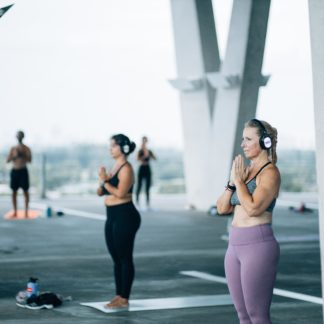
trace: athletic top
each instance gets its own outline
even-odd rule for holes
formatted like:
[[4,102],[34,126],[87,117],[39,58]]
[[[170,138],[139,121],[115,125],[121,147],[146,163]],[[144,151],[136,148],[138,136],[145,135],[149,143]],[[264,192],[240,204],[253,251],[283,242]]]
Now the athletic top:
[[[272,162],[268,162],[263,166],[261,168],[253,178],[247,183],[246,184],[248,190],[250,194],[254,194],[253,193],[257,186],[256,183],[256,178],[259,173],[267,166]],[[230,203],[234,206],[237,205],[241,205],[236,192],[235,190],[231,197]],[[275,206],[276,202],[276,198],[272,200],[272,201],[266,210],[266,211],[271,212],[272,212]]]
[[[118,170],[114,175],[114,176],[110,178],[107,182],[113,186],[117,188],[119,183],[118,175],[120,171],[128,162],[123,163],[121,166]],[[102,187],[104,194],[108,195],[112,195],[111,194],[102,184],[101,188]],[[133,191],[133,185],[132,185],[129,190],[128,193],[132,193]]]
[[153,154],[151,150],[148,150],[149,154],[150,155],[146,156],[142,159],[143,155],[144,157],[144,152],[141,148],[138,153],[138,157],[144,162],[149,162],[150,158],[153,157]]

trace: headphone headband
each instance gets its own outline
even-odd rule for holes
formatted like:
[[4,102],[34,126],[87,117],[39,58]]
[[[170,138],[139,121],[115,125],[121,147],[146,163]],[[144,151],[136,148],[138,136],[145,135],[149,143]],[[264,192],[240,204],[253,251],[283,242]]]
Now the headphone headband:
[[256,122],[261,128],[262,128],[263,132],[267,133],[265,126],[263,125],[261,121],[255,118],[250,121]]
[[272,141],[270,136],[267,131],[265,127],[260,120],[254,118],[250,121],[257,123],[260,127],[262,129],[262,133],[259,140],[260,145],[262,149],[266,150],[271,148],[272,146]]

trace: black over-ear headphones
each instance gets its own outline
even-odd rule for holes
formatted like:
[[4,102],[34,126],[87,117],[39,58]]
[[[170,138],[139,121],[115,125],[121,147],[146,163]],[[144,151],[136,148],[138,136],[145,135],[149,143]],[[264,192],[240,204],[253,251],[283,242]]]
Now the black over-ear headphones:
[[271,148],[272,146],[272,142],[271,138],[262,122],[257,119],[250,120],[258,124],[262,130],[261,135],[259,140],[260,146],[262,149],[266,150]]

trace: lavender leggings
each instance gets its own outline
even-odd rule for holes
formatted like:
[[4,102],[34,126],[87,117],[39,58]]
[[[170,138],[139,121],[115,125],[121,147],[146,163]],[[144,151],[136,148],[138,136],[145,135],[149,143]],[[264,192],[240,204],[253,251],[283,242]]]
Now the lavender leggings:
[[266,224],[249,227],[230,227],[229,243],[225,258],[225,271],[229,289],[232,298],[241,324],[267,324],[271,323],[270,316],[270,307],[276,275],[280,252],[279,246],[273,234],[272,228],[270,224]]

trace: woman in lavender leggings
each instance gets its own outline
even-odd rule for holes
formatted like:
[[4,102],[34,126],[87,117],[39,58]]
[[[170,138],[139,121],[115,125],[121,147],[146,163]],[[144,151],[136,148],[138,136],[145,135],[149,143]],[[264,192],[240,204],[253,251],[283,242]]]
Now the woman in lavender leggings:
[[250,166],[245,166],[242,155],[236,156],[233,162],[230,179],[224,192],[217,201],[217,210],[219,214],[228,214],[235,212],[229,235],[229,243],[225,258],[225,271],[230,293],[241,324],[271,324],[270,309],[280,252],[278,244],[273,234],[271,225],[272,219],[272,214],[278,194],[280,185],[280,174],[276,165],[277,157],[276,153],[277,135],[277,130],[266,122],[253,119],[245,124],[241,146],[244,152],[245,157],[251,161]]

